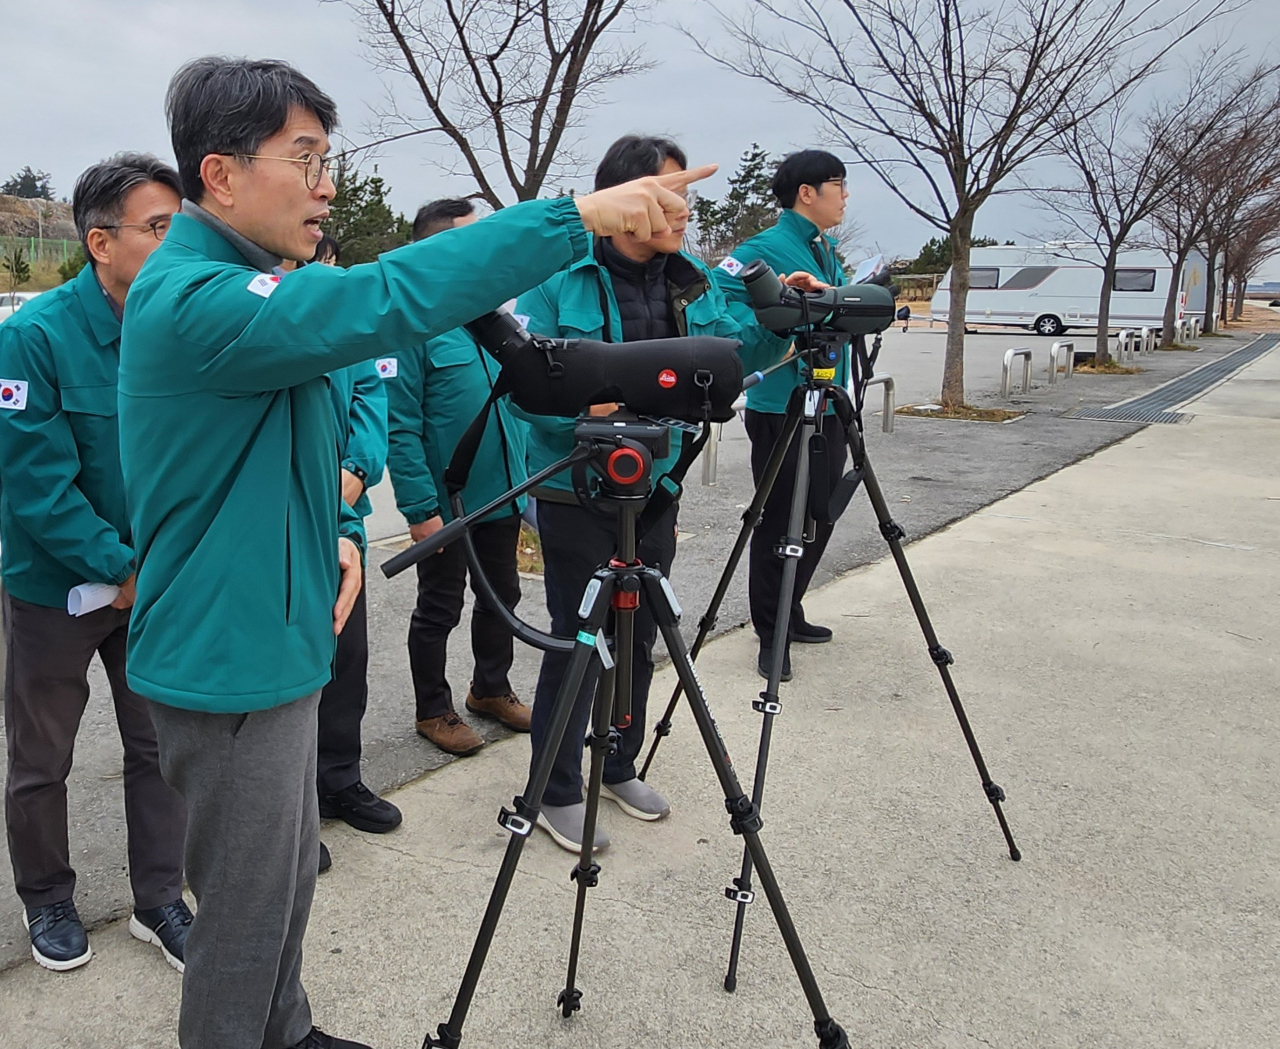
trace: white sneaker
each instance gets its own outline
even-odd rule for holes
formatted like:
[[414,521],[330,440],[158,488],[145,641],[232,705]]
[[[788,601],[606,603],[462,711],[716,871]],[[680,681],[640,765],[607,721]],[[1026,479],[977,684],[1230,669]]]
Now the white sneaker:
[[670,814],[670,806],[665,798],[638,778],[612,784],[602,784],[602,796],[614,801],[628,816],[645,821],[656,821],[664,818]]
[[[586,812],[586,807],[584,801],[569,806],[559,806],[543,805],[537,819],[537,825],[546,831],[559,846],[574,853],[580,853]],[[597,821],[595,831],[593,848],[597,853],[607,848],[612,843]]]

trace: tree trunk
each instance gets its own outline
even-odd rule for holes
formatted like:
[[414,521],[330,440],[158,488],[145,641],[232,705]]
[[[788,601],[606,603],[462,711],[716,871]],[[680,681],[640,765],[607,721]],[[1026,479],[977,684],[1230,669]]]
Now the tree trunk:
[[1232,311],[1232,320],[1239,321],[1243,319],[1244,306],[1246,298],[1248,278],[1242,275],[1237,277],[1234,286],[1234,299]]
[[1171,347],[1174,342],[1174,328],[1177,317],[1177,309],[1183,281],[1183,270],[1192,246],[1180,247],[1174,260],[1169,290],[1163,314],[1160,348],[1165,349]]
[[1207,245],[1206,256],[1208,261],[1206,279],[1206,300],[1204,310],[1204,319],[1203,330],[1206,334],[1216,331],[1216,272],[1218,252],[1216,246],[1211,243]]
[[1113,245],[1109,250],[1104,263],[1102,288],[1100,294],[1098,311],[1097,332],[1095,346],[1095,364],[1101,366],[1110,360],[1109,345],[1109,326],[1110,306],[1118,255],[1118,247]]
[[964,404],[964,354],[965,320],[970,282],[970,258],[972,243],[973,215],[961,212],[954,220],[951,231],[952,251],[947,340],[940,402],[944,408],[961,408]]

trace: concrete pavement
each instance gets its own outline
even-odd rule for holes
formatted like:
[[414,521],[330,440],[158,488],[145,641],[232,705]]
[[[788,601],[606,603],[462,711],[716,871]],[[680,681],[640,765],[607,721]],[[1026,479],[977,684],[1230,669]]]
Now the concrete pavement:
[[[837,628],[832,645],[799,649],[775,734],[764,835],[831,1009],[858,1047],[1271,1047],[1280,1013],[1280,836],[1274,816],[1280,795],[1276,595],[1280,584],[1280,354],[1274,351],[1192,405],[1190,425],[1152,427],[912,545],[908,552],[943,642],[957,655],[956,677],[1026,858],[1009,860],[891,563],[879,562],[845,575],[811,598],[812,616]],[[531,841],[466,1030],[464,1046],[812,1046],[810,1021],[764,904],[751,907],[738,994],[720,990],[732,908],[720,894],[741,856],[686,711],[650,778],[674,803],[670,820],[645,826],[605,808],[614,841],[587,917],[583,1012],[566,1023],[555,1010],[572,908],[571,858],[538,834]],[[320,882],[308,941],[307,978],[320,1026],[388,1048],[408,1049],[447,1015],[505,839],[492,817],[522,784],[528,752],[523,739],[500,744],[398,791],[405,826],[383,838],[327,827],[336,865]],[[172,1047],[178,977],[117,924],[95,933],[96,960],[79,972],[56,977],[28,964],[0,975],[0,1047]],[[752,769],[758,723],[752,637],[738,630],[708,646],[698,669],[744,780]]]

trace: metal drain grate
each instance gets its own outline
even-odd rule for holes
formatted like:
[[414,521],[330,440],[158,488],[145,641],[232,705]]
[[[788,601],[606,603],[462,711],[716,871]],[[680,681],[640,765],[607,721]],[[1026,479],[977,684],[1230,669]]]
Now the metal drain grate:
[[1178,424],[1190,421],[1191,414],[1169,410],[1196,397],[1280,344],[1280,334],[1262,335],[1248,345],[1170,381],[1142,395],[1105,408],[1077,408],[1063,414],[1065,418],[1126,422]]
[[1066,418],[1127,422],[1176,424],[1189,422],[1192,417],[1189,413],[1172,412],[1155,409],[1134,409],[1127,407],[1104,407],[1102,408],[1078,408],[1063,414]]

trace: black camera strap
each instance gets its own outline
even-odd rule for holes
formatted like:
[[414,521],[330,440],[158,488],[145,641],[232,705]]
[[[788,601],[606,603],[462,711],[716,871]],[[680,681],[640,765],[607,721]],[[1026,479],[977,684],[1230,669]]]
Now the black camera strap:
[[694,374],[693,383],[703,390],[703,417],[700,434],[692,440],[683,440],[681,453],[669,472],[655,483],[653,492],[646,507],[637,520],[637,537],[643,536],[670,508],[680,497],[683,491],[683,481],[689,469],[703,449],[711,435],[712,409],[710,390],[714,378],[710,373],[699,371]]

